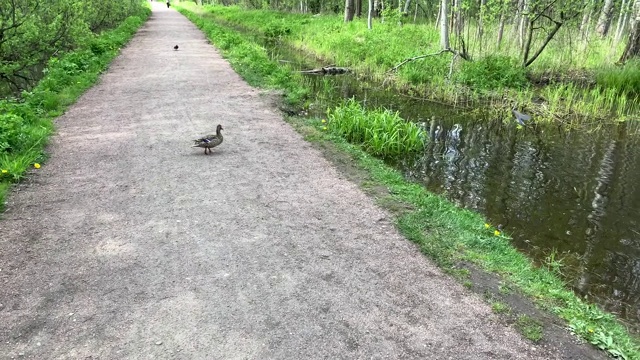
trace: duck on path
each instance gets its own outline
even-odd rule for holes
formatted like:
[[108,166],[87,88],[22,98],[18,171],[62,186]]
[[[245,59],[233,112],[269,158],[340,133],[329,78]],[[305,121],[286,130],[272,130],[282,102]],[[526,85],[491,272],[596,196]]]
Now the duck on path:
[[207,135],[201,138],[194,140],[194,145],[191,147],[200,147],[205,149],[204,152],[206,156],[207,152],[211,155],[211,149],[219,145],[223,142],[223,136],[221,132],[223,129],[222,125],[218,124],[216,130],[216,135]]

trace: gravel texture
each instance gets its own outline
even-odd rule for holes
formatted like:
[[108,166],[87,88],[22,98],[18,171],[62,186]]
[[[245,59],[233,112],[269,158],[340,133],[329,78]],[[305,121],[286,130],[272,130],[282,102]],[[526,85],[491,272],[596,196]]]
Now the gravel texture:
[[[245,83],[189,20],[162,4],[155,4],[152,16],[94,87],[57,120],[57,131],[50,146],[51,159],[11,193],[0,228],[0,358],[65,359],[536,359],[572,358],[559,350],[533,346],[495,316],[487,304],[440,271],[394,229],[387,214],[342,175],[283,120],[281,115],[260,92]],[[202,149],[191,148],[192,139],[213,132],[217,124],[224,125],[224,143],[205,156]]]

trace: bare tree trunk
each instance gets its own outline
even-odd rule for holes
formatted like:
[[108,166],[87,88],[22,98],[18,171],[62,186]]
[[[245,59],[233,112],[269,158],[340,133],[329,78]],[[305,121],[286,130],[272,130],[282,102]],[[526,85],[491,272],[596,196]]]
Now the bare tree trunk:
[[629,13],[627,8],[628,6],[627,0],[622,0],[621,8],[620,8],[616,30],[614,36],[614,44],[618,44],[621,38],[623,32],[626,25],[626,23]]
[[369,30],[373,29],[372,28],[372,21],[374,4],[373,0],[368,0],[368,7],[367,25]]
[[520,10],[520,14],[518,30],[518,42],[522,50],[525,45],[524,40],[525,42],[525,34],[527,31],[527,25],[528,23],[526,14],[528,10],[528,6],[529,0],[522,0],[522,7]]
[[588,39],[588,31],[593,9],[594,8],[590,7],[589,10],[584,13],[580,27],[580,29],[581,39],[584,40]]
[[354,0],[345,0],[345,5],[344,22],[349,22],[353,20],[354,14]]
[[458,34],[460,33],[461,27],[460,20],[461,22],[461,0],[453,0],[452,17],[452,24],[451,29],[453,29],[457,35]]
[[362,16],[362,0],[355,0],[355,16],[360,17]]
[[441,9],[440,9],[437,14],[437,17],[435,23],[435,29],[437,30],[441,27],[442,11]]
[[450,49],[449,38],[448,10],[448,0],[441,0],[440,11],[440,44],[442,49]]
[[515,28],[519,25],[520,21],[521,14],[523,6],[523,1],[525,0],[518,0],[518,2],[516,8],[516,12],[513,19],[513,28]]
[[413,22],[415,24],[417,19],[418,7],[418,2],[416,1],[415,9],[414,13],[414,17]]
[[614,0],[605,0],[603,7],[596,26],[596,31],[601,37],[605,37],[608,33],[613,13]]
[[408,14],[411,1],[412,0],[406,0],[404,6],[403,12],[404,14]]
[[640,0],[635,0],[633,8],[633,12],[631,24],[631,29],[629,33],[629,39],[626,46],[624,51],[619,61],[621,64],[632,58],[640,57]]
[[505,19],[504,12],[501,12],[500,16],[498,32],[497,44],[498,50],[499,48],[500,50],[503,37],[505,23]]
[[533,32],[535,28],[532,20],[528,27],[527,36],[525,45],[523,49],[523,66],[526,67],[532,64],[538,57],[546,47],[558,31],[563,24],[562,22],[554,21],[554,28],[549,32],[547,32],[547,36],[538,50],[529,59],[529,53],[531,49],[533,36]]
[[476,34],[479,44],[479,48],[483,50],[482,42],[483,44],[483,31],[484,33],[483,22],[486,4],[486,0],[480,0],[480,9],[478,17],[478,19],[477,34]]

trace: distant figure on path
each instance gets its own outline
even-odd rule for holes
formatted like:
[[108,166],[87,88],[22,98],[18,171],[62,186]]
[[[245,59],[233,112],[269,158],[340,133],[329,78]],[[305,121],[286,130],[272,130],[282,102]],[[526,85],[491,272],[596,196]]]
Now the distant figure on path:
[[167,8],[170,8],[170,1],[167,1],[166,5],[167,3]]

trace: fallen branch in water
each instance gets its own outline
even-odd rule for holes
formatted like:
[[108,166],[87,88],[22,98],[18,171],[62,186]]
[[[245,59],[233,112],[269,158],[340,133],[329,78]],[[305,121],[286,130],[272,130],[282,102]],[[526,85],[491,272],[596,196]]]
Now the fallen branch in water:
[[329,75],[345,74],[352,71],[348,68],[342,67],[334,67],[330,66],[328,67],[324,67],[316,69],[299,71],[301,72],[299,73],[308,74]]
[[440,55],[444,53],[452,53],[454,56],[450,68],[449,76],[451,75],[453,67],[453,63],[458,56],[468,60],[468,56],[464,52],[462,53],[449,49],[444,49],[434,53],[421,55],[406,59],[401,62],[389,70],[388,69],[387,73],[395,71],[402,66],[410,62],[428,57]]
[[398,64],[388,71],[386,72],[393,72],[397,70],[400,67],[404,65],[409,62],[421,59],[432,56],[436,56],[446,52],[449,52],[454,53],[452,50],[448,49],[444,49],[440,51],[435,53],[417,56],[403,60],[402,62]]

